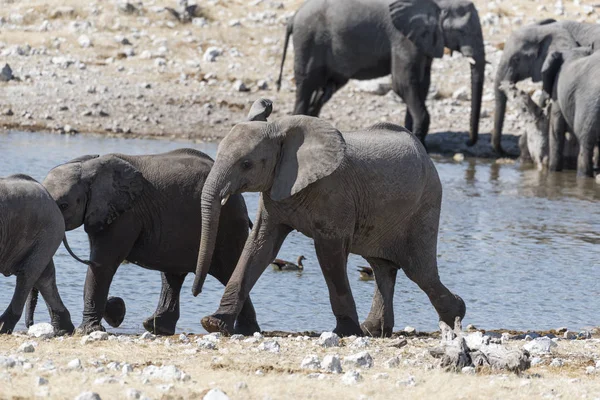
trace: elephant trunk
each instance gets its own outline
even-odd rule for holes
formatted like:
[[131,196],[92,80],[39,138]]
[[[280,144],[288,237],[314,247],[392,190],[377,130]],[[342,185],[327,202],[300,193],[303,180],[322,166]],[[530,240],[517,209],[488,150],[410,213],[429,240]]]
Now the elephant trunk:
[[97,264],[89,260],[84,260],[80,258],[76,255],[74,253],[71,249],[68,243],[66,233],[63,239],[63,244],[67,250],[70,255],[77,261],[86,265],[90,266],[94,266]]
[[203,285],[210,268],[218,232],[218,225],[222,206],[220,192],[217,185],[210,183],[208,179],[204,187],[201,200],[202,224],[200,246],[196,269],[196,274],[192,289],[193,296],[197,296],[202,290]]
[[[503,154],[504,152],[501,145],[501,139],[505,115],[506,109],[507,97],[503,90],[500,87],[503,81],[507,80],[508,70],[506,63],[501,63],[498,69],[494,85],[495,101],[494,128],[492,134],[492,145],[494,150],[499,154]],[[516,83],[512,80],[509,80],[513,83]]]
[[475,64],[471,64],[471,105],[470,128],[470,136],[468,145],[472,146],[476,144],[478,140],[480,118],[485,74],[485,57],[475,58]]

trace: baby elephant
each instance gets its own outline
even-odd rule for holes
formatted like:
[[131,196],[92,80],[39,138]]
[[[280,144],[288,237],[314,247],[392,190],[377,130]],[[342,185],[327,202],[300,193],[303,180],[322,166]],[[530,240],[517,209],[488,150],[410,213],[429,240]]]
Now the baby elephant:
[[545,60],[542,70],[543,90],[552,97],[552,103],[550,119],[550,135],[549,146],[550,150],[549,163],[550,170],[558,171],[563,168],[562,157],[565,139],[565,133],[568,129],[577,137],[579,144],[579,152],[577,164],[577,175],[593,177],[593,158],[594,148],[600,137],[600,85],[598,78],[600,74],[600,52],[591,53],[593,49],[585,47],[561,52],[557,51],[550,53]]
[[[154,314],[144,322],[145,329],[156,334],[174,335],[179,315],[179,296],[182,285],[187,274],[195,271],[202,225],[200,212],[202,188],[214,161],[204,153],[191,149],[181,149],[162,154],[134,156],[118,154],[84,156],[52,169],[44,180],[44,184],[62,211],[67,232],[83,225],[89,237],[91,253],[84,292],[84,306],[83,321],[79,329],[83,333],[102,329],[101,320],[105,311],[104,319],[115,328],[121,323],[125,304],[106,304],[109,290],[114,274],[125,259],[144,268],[162,272],[162,289],[158,306]],[[234,269],[248,235],[249,221],[243,196],[237,195],[232,198],[225,208],[219,223],[219,234],[215,244],[217,249],[211,263],[210,273],[223,284],[227,283]],[[252,302],[248,298],[237,321],[236,332],[250,334],[259,330]]]
[[2,211],[0,215],[0,272],[6,276],[17,275],[16,288],[10,305],[0,317],[0,333],[11,333],[21,317],[29,293],[36,289],[41,293],[48,307],[55,333],[60,335],[74,332],[69,312],[62,302],[56,286],[55,267],[52,258],[65,234],[65,225],[59,208],[43,186],[27,175],[14,175],[0,179],[0,207]]

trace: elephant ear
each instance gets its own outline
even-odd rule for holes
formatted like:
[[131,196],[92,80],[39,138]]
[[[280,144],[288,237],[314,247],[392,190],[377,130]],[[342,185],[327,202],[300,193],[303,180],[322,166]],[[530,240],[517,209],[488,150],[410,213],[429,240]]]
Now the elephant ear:
[[285,199],[297,193],[312,183],[333,173],[341,164],[345,156],[346,144],[340,132],[330,124],[318,118],[305,116],[290,116],[277,121],[276,127],[282,140],[282,144],[279,158],[274,175],[274,181],[269,195],[273,200],[278,201]]
[[272,112],[272,101],[268,99],[262,98],[255,101],[252,106],[247,116],[247,121],[265,121],[265,123]]
[[558,76],[559,71],[564,61],[563,54],[557,51],[554,51],[547,56],[544,62],[541,73],[542,75],[543,89],[549,96],[553,96],[553,92]]
[[442,58],[444,49],[444,40],[441,22],[441,9],[431,0],[398,0],[390,4],[389,9],[393,25],[397,29],[417,46],[417,48],[427,55],[434,58]]
[[107,227],[120,215],[132,208],[134,201],[142,194],[144,178],[141,173],[130,163],[114,155],[99,158],[85,165],[85,173],[91,181],[88,202],[84,222],[85,231],[89,233],[99,232]]

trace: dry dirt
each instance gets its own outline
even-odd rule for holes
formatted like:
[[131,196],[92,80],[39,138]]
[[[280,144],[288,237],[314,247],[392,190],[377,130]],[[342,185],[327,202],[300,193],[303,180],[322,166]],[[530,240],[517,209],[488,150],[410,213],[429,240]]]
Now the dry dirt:
[[[0,64],[8,63],[19,80],[0,82],[0,126],[11,129],[63,132],[96,132],[129,136],[180,137],[204,140],[222,137],[237,122],[243,119],[251,103],[260,96],[274,99],[274,116],[289,114],[293,108],[294,90],[292,67],[293,48],[290,44],[281,93],[274,90],[282,52],[285,22],[300,4],[301,0],[206,0],[196,11],[197,18],[189,23],[181,23],[164,7],[179,8],[176,0],[155,0],[131,3],[115,1],[0,0]],[[555,1],[506,0],[495,2],[476,0],[483,26],[489,64],[486,75],[480,143],[473,148],[466,148],[470,104],[467,96],[459,96],[457,90],[469,93],[469,66],[459,53],[434,62],[431,93],[428,105],[432,118],[429,141],[431,151],[444,153],[464,152],[468,155],[492,156],[489,141],[492,124],[493,104],[492,81],[503,43],[512,29],[544,17],[567,18],[594,22],[598,19],[597,8],[565,0],[563,15],[556,17]],[[351,81],[323,108],[322,116],[343,130],[361,128],[382,120],[403,124],[405,108],[400,99],[390,91],[386,96],[364,92],[365,87]],[[509,106],[504,149],[517,153],[515,136],[521,133],[517,114]],[[210,47],[216,47],[223,52],[212,63],[203,56]],[[233,83],[240,80],[250,91],[240,93]],[[259,91],[261,83],[269,87]]]

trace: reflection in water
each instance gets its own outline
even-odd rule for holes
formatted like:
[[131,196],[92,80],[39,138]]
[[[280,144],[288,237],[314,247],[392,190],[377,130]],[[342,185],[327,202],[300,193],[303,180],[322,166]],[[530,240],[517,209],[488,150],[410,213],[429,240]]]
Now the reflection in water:
[[[593,179],[576,179],[573,172],[551,174],[516,165],[502,165],[483,160],[470,159],[460,163],[440,157],[434,157],[444,189],[438,251],[440,274],[445,284],[463,298],[467,305],[466,322],[487,328],[546,329],[564,325],[574,329],[598,323],[597,305],[592,304],[600,297],[600,269],[597,255],[600,229],[599,190]],[[307,255],[303,273],[278,273],[268,268],[251,293],[262,329],[301,330],[332,330],[335,321],[330,308],[327,289],[310,239],[294,231],[286,240],[277,258],[295,260],[298,254]],[[21,172],[41,180],[51,167],[84,154],[104,154],[112,152],[131,154],[157,153],[183,147],[193,147],[214,156],[217,145],[170,141],[112,139],[93,136],[63,136],[43,134],[0,134],[0,176]],[[143,332],[141,322],[154,311],[160,290],[159,272],[145,270],[132,264],[120,266],[111,288],[111,294],[125,298],[128,313],[122,327],[115,331]],[[396,328],[410,324],[422,330],[435,330],[437,317],[425,294],[402,274],[398,274],[395,298]],[[188,278],[183,289],[179,331],[200,332],[199,318],[216,310],[223,288],[216,280],[209,278],[202,294],[197,299],[191,296],[192,278]],[[86,267],[73,261],[61,246],[55,258],[60,292],[77,325],[81,319],[83,285]],[[361,257],[350,255],[348,273],[361,320],[365,318],[369,310],[374,287],[374,281],[361,281],[356,267],[366,263]],[[74,251],[83,256],[90,254],[86,236],[81,228],[68,234]],[[7,307],[13,292],[14,278],[1,278],[0,283],[0,308]],[[255,216],[258,195],[245,194],[250,215]],[[47,315],[41,306],[36,320],[48,321]]]

